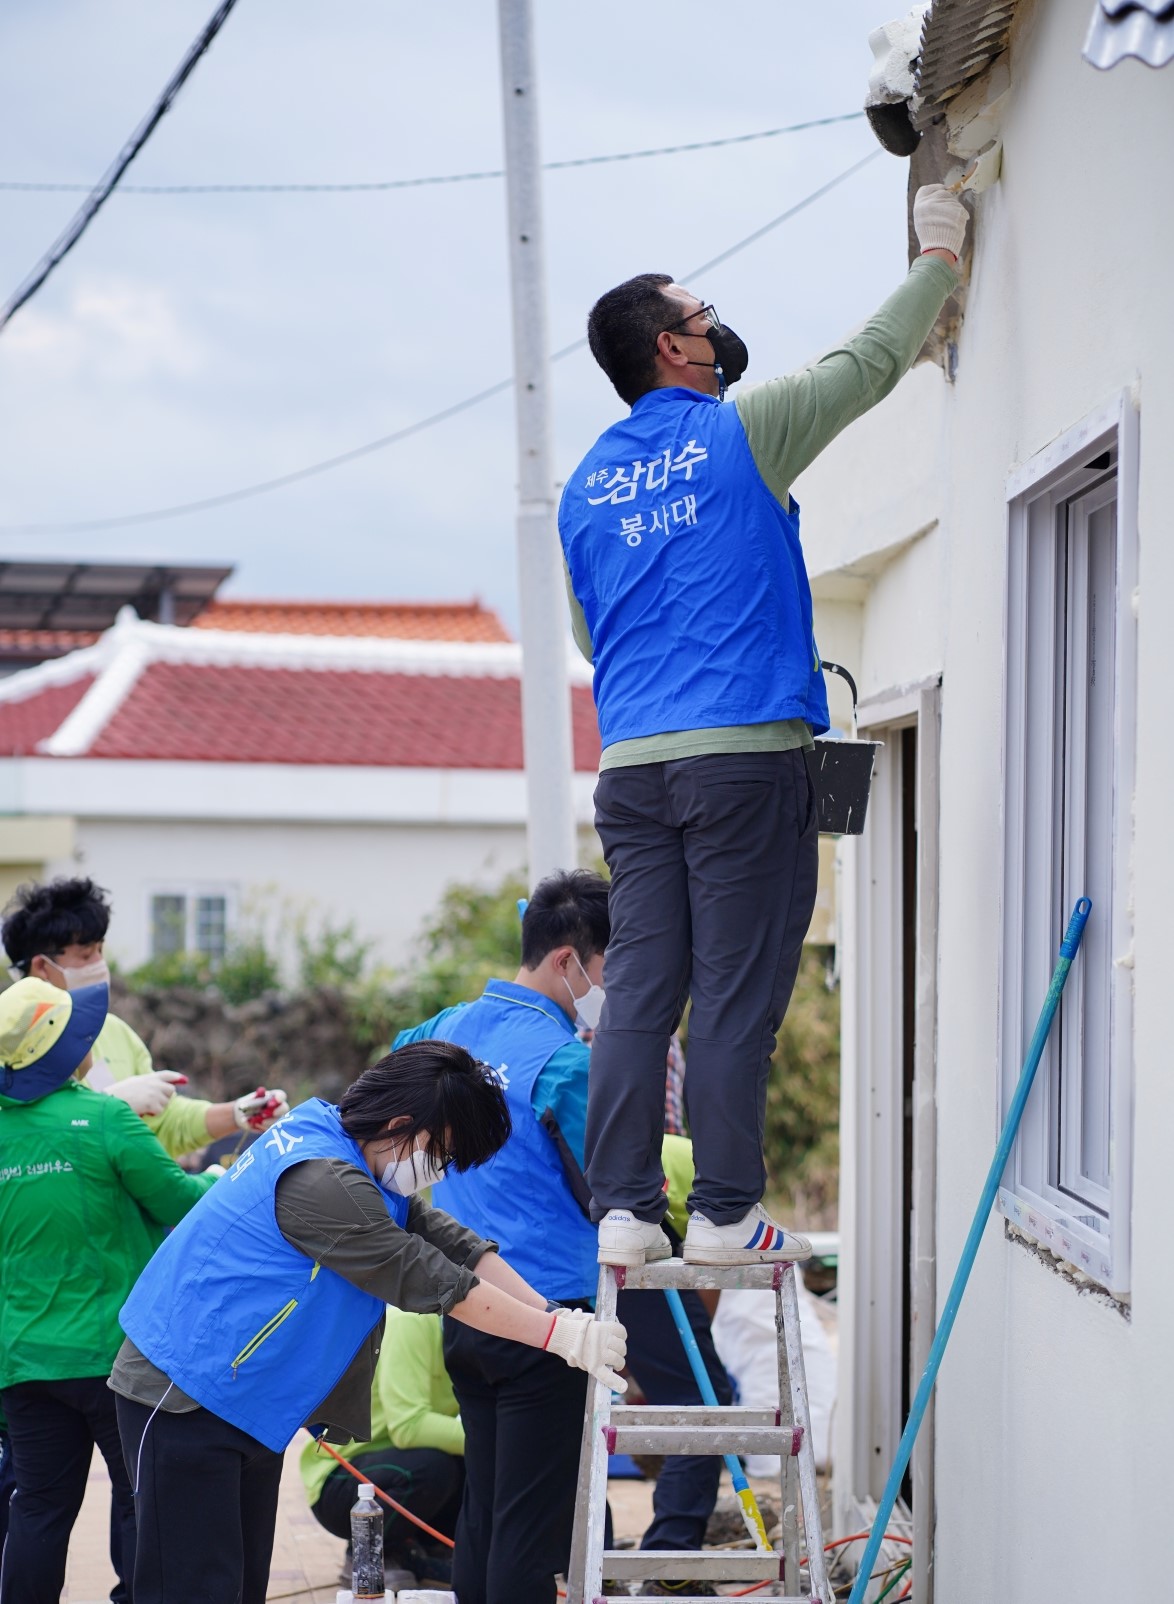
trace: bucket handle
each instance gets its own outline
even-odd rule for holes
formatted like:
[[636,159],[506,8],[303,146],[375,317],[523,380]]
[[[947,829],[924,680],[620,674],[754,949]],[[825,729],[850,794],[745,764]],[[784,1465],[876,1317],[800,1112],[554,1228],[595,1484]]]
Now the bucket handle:
[[852,698],[853,733],[854,737],[858,734],[857,725],[857,714],[858,692],[854,677],[846,667],[829,661],[821,661],[820,665],[821,671],[833,673],[841,677],[847,682]]

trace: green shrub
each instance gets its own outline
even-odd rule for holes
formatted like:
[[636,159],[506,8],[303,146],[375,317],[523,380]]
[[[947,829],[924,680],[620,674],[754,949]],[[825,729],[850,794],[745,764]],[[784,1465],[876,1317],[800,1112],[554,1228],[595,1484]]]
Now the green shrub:
[[132,990],[140,990],[148,987],[171,988],[203,988],[213,983],[212,965],[205,955],[183,951],[157,956],[124,973],[122,977]]
[[295,936],[300,984],[303,989],[311,990],[326,986],[342,990],[363,980],[375,942],[360,937],[354,920],[337,925],[326,919],[311,932],[304,920],[299,923]]
[[224,959],[216,961],[201,953],[183,952],[164,955],[149,960],[125,975],[126,984],[133,990],[141,990],[149,986],[166,988],[183,987],[201,989],[212,985],[230,1004],[238,1004],[255,999],[280,987],[280,974],[277,962],[258,935],[232,942]]
[[839,1141],[840,997],[828,984],[829,949],[813,946],[805,947],[791,1003],[779,1033],[768,1082],[765,1143],[771,1197],[795,1220],[814,1228],[833,1226],[837,1217]]

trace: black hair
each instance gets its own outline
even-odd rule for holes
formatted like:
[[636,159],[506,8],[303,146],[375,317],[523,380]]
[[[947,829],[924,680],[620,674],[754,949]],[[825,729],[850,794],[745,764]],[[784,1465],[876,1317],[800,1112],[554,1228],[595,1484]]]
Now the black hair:
[[10,963],[27,975],[32,959],[40,954],[53,959],[71,944],[87,945],[105,940],[110,918],[109,894],[88,878],[58,878],[46,884],[26,883],[19,886],[4,912],[0,938]]
[[502,1084],[493,1070],[456,1044],[438,1040],[422,1040],[392,1051],[368,1070],[343,1093],[339,1103],[341,1122],[348,1135],[359,1142],[386,1136],[389,1123],[402,1118],[407,1122],[394,1133],[411,1147],[420,1133],[428,1133],[425,1155],[439,1166],[451,1165],[460,1172],[484,1163],[505,1145],[512,1127]]
[[522,964],[529,969],[534,970],[551,951],[560,946],[573,946],[582,964],[606,950],[610,937],[607,882],[596,872],[584,869],[558,871],[544,878],[534,889],[522,920]]
[[669,274],[648,273],[635,276],[603,294],[591,309],[586,327],[591,352],[623,401],[630,405],[654,386],[657,336],[682,316],[679,304],[664,294],[664,287],[675,282]]

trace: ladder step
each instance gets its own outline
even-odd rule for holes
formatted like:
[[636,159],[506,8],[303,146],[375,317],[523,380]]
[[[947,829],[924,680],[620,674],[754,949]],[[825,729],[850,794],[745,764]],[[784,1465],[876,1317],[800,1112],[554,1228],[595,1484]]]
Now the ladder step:
[[613,1580],[692,1579],[720,1582],[782,1580],[783,1558],[782,1553],[736,1550],[604,1550],[602,1577]]
[[761,1263],[748,1265],[714,1266],[690,1264],[679,1258],[668,1258],[640,1267],[613,1267],[617,1289],[641,1289],[666,1288],[711,1290],[718,1289],[744,1289],[777,1290],[786,1267],[784,1263]]
[[780,1409],[734,1405],[696,1406],[679,1404],[671,1405],[613,1405],[611,1413],[613,1423],[621,1427],[684,1426],[724,1426],[732,1429],[780,1427],[783,1423]]
[[683,1455],[765,1454],[797,1457],[803,1440],[802,1428],[772,1426],[732,1429],[728,1426],[634,1426],[612,1424],[602,1427],[609,1453]]
[[[754,1593],[753,1598],[757,1604],[824,1604],[820,1597],[785,1595],[771,1593]],[[708,1595],[676,1595],[677,1604],[713,1604],[713,1594]],[[608,1597],[596,1597],[591,1604],[614,1604]]]

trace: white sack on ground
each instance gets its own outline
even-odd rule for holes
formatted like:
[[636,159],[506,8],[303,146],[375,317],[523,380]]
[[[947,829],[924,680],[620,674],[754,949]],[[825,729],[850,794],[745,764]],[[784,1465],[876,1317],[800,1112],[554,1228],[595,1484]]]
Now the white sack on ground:
[[[712,1327],[715,1346],[738,1390],[740,1403],[748,1407],[778,1408],[779,1398],[774,1292],[727,1289],[721,1293]],[[811,1421],[813,1449],[817,1467],[825,1469],[829,1462],[831,1417],[837,1390],[837,1359],[813,1298],[797,1276],[797,1293]],[[748,1474],[756,1476],[779,1475],[779,1456],[749,1455],[743,1460]]]

